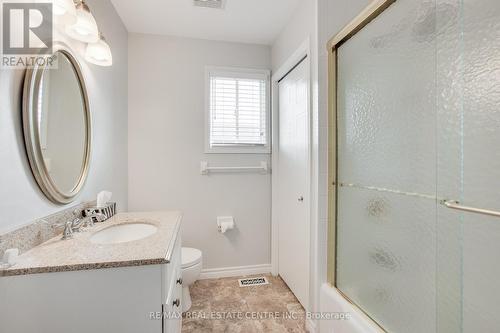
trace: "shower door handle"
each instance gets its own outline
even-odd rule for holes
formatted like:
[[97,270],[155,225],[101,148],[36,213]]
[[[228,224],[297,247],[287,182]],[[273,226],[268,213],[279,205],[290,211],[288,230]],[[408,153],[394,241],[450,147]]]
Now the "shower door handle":
[[500,212],[496,211],[489,210],[471,207],[460,205],[458,201],[454,201],[445,200],[441,201],[441,203],[448,208],[456,210],[464,211],[479,214],[497,217],[500,217]]

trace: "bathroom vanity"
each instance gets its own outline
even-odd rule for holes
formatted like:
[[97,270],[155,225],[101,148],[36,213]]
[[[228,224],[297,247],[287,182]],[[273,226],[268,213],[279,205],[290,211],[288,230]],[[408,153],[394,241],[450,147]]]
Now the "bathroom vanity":
[[[0,332],[5,333],[175,333],[181,330],[182,289],[181,266],[181,241],[179,235],[181,216],[180,212],[156,212],[119,214],[104,222],[93,225],[88,222],[88,228],[79,232],[82,220],[63,221],[64,233],[51,239],[45,236],[59,232],[60,224],[50,224],[41,219],[36,224],[45,224],[42,232],[36,232],[36,227],[24,227],[9,234],[8,241],[2,244],[5,251],[7,245],[25,251],[10,268],[0,268]],[[53,42],[51,58],[57,66],[38,64],[26,70],[23,90],[22,117],[24,142],[29,163],[35,180],[43,194],[54,204],[63,205],[73,203],[84,186],[89,174],[92,151],[92,115],[85,77],[77,55],[69,46],[61,42]]]
[[107,221],[96,225],[65,240],[58,236],[22,254],[15,265],[0,272],[0,331],[12,333],[86,333],[91,332],[150,333],[176,333],[181,331],[182,288],[181,265],[181,240],[179,234],[182,215],[178,212],[153,212],[149,213],[125,213],[116,215]]

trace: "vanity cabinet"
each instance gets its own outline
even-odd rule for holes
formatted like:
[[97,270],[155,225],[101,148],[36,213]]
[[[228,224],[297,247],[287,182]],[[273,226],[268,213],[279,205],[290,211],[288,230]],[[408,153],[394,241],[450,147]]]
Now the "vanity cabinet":
[[0,332],[17,333],[175,333],[181,332],[182,292],[181,261],[181,238],[177,235],[171,239],[176,245],[168,246],[171,250],[169,263],[160,265],[147,265],[130,263],[129,267],[108,268],[0,277]]
[[173,251],[171,264],[163,265],[163,298],[164,300],[162,308],[162,325],[164,333],[177,332],[181,332],[182,304],[182,281],[181,258],[181,248],[178,244]]

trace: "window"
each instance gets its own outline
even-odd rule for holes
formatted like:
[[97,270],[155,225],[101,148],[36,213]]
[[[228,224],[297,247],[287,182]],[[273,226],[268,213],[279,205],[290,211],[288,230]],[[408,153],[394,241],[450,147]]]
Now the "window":
[[207,73],[207,153],[269,153],[269,71],[240,69],[208,68]]

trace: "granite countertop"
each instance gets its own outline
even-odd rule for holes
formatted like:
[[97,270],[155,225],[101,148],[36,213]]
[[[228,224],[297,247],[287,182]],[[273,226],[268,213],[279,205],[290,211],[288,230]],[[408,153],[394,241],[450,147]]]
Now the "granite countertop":
[[[40,245],[35,247],[19,256],[14,266],[6,269],[0,269],[0,276],[11,276],[32,274],[96,269],[148,265],[165,264],[170,262],[172,252],[180,227],[182,213],[173,211],[167,212],[121,213],[102,223],[96,223],[93,227],[79,233],[75,233],[73,238],[66,240],[61,240],[61,234]],[[155,225],[158,229],[153,235],[139,240],[122,243],[102,245],[93,243],[89,240],[95,233],[108,227],[125,223],[143,223]]]

